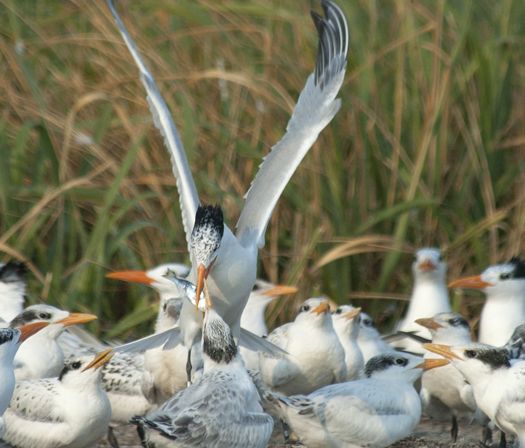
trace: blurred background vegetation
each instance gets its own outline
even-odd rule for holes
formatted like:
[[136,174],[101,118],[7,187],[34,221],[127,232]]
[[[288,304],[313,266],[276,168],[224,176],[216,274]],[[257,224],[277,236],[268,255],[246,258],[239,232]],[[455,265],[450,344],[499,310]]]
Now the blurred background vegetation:
[[[273,304],[269,311],[270,326],[293,318],[298,301],[324,294],[339,304],[351,301],[379,319],[385,329],[401,315],[410,293],[412,252],[418,247],[435,246],[445,251],[450,281],[523,253],[525,233],[525,3],[521,0],[355,0],[338,0],[350,23],[350,53],[346,79],[341,91],[342,108],[303,161],[280,200],[268,228],[265,247],[260,251],[259,277],[275,282],[293,284],[301,288],[296,297]],[[157,298],[143,285],[126,285],[103,277],[111,269],[148,269],[164,262],[188,260],[176,189],[167,152],[152,121],[138,73],[103,1],[0,0],[0,261],[19,259],[29,263],[30,302],[44,301],[73,310],[94,312],[101,317],[90,329],[106,337],[138,336],[151,330]],[[247,190],[263,156],[281,138],[297,97],[314,65],[318,39],[308,11],[321,11],[319,1],[291,0],[151,0],[121,1],[116,5],[158,83],[179,128],[203,203],[221,203],[231,229],[235,225]],[[475,321],[483,296],[452,296],[454,306]]]

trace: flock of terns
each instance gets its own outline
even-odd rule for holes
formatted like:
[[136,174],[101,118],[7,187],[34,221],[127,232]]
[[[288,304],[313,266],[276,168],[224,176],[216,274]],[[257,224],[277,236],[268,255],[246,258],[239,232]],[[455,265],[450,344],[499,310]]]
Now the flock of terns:
[[[263,247],[266,227],[279,197],[303,157],[340,108],[340,100],[335,99],[344,79],[348,49],[348,25],[342,10],[330,0],[321,1],[325,17],[311,13],[320,38],[315,72],[309,76],[283,137],[265,158],[248,192],[235,234],[224,224],[221,207],[201,205],[178,132],[152,76],[126,30],[111,0],[106,3],[139,70],[154,120],[169,150],[178,188],[191,268],[176,264],[162,265],[145,272],[123,271],[107,274],[110,278],[147,284],[161,295],[155,334],[129,344],[108,346],[74,325],[96,319],[95,315],[71,313],[43,304],[24,308],[25,266],[14,262],[0,266],[0,316],[5,323],[0,330],[0,435],[5,446],[31,448],[95,446],[107,433],[112,446],[119,446],[111,428],[130,422],[136,425],[144,446],[171,447],[266,447],[276,424],[283,425],[285,438],[294,437],[309,447],[385,447],[413,433],[423,411],[432,418],[452,420],[452,441],[458,436],[458,416],[471,415],[480,423],[485,444],[496,427],[502,435],[517,436],[521,448],[525,448],[525,363],[519,360],[524,355],[525,319],[525,264],[515,257],[507,264],[490,267],[480,275],[455,281],[449,287],[481,289],[488,295],[479,323],[479,342],[472,342],[469,324],[460,314],[451,311],[445,279],[447,269],[439,250],[430,248],[417,251],[413,262],[414,288],[407,313],[390,344],[378,332],[372,319],[358,308],[345,304],[331,312],[327,299],[311,297],[302,304],[294,321],[268,332],[264,319],[265,308],[273,298],[297,292],[294,287],[276,286],[256,278],[258,248]],[[419,392],[413,386],[421,377]]]

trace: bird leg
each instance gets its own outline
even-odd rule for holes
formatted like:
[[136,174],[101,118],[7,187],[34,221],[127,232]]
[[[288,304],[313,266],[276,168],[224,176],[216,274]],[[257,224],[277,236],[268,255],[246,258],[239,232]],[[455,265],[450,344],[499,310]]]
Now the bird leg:
[[191,347],[188,351],[188,356],[186,365],[187,381],[187,386],[189,387],[191,384],[192,367],[191,358]]
[[482,429],[482,442],[481,440],[482,445],[486,446],[490,446],[492,443],[492,430],[487,426],[489,425],[484,425]]
[[498,448],[506,448],[507,444],[506,440],[506,436],[504,432],[502,430],[501,433],[500,440]]
[[454,415],[452,415],[452,421],[451,434],[452,442],[455,443],[456,443],[458,434],[458,424],[457,417]]
[[143,447],[144,448],[149,448],[149,445],[146,439],[146,434],[143,425],[137,425],[137,433],[141,442],[141,444]]
[[113,448],[119,448],[119,444],[114,433],[113,428],[112,426],[109,426],[107,435],[108,441]]
[[285,421],[281,419],[281,422],[283,427],[283,431],[285,444],[289,442],[290,436],[290,429],[286,422]]

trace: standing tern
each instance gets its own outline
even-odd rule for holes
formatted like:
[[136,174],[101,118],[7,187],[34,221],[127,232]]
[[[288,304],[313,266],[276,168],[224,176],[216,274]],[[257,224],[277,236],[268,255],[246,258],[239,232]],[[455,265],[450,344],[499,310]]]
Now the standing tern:
[[[235,339],[239,341],[241,316],[255,281],[258,249],[264,245],[266,228],[278,199],[297,167],[319,135],[339,110],[341,102],[335,98],[342,84],[346,68],[349,45],[347,22],[340,8],[330,0],[322,0],[322,5],[326,19],[312,12],[312,16],[319,35],[319,49],[314,73],[309,76],[288,124],[286,134],[265,158],[246,196],[246,201],[237,224],[236,236],[222,221],[222,214],[214,207],[201,207],[196,188],[182,144],[173,120],[151,74],[148,70],[122,22],[111,0],[106,1],[122,36],[140,72],[140,78],[148,94],[148,100],[155,124],[163,136],[171,157],[180,197],[183,224],[189,246],[192,269],[187,279],[196,285],[199,299],[204,279],[208,278],[210,291],[217,312],[231,328]],[[190,305],[184,303],[181,319],[181,338],[188,348],[199,338],[202,325],[200,314],[191,311]],[[253,349],[258,348],[255,339]]]
[[374,320],[367,314],[363,312],[359,312],[359,332],[357,342],[360,349],[363,355],[365,364],[373,357],[380,354],[387,353],[396,352],[396,349],[383,340],[379,332],[376,327]]
[[16,353],[19,348],[21,343],[50,323],[44,322],[37,322],[16,329],[6,328],[0,328],[0,422],[0,438],[5,433],[6,425],[2,417],[8,406],[14,391],[15,385],[15,379],[13,362]]
[[202,354],[204,362],[204,372],[202,377],[187,388],[177,393],[158,410],[146,417],[135,417],[132,422],[145,428],[149,439],[158,447],[190,447],[205,446],[209,448],[266,448],[273,429],[273,419],[263,411],[259,402],[260,397],[244,366],[242,359],[239,354],[230,328],[214,309],[210,296],[206,293],[206,299],[202,343]]
[[342,305],[332,312],[332,319],[334,328],[338,336],[345,353],[345,360],[347,372],[347,382],[361,378],[363,374],[364,364],[364,358],[357,342],[359,331],[359,314],[362,308],[355,308],[349,305]]
[[[405,332],[415,332],[415,334],[426,338],[430,338],[430,334],[428,330],[423,329],[415,323],[416,319],[429,317],[442,312],[449,312],[451,309],[445,280],[446,272],[446,264],[440,250],[433,248],[424,248],[418,250],[415,254],[412,268],[414,279],[414,285],[408,310],[405,317],[398,325],[397,330]],[[404,338],[395,344],[403,349],[414,353],[423,354],[421,344],[409,338]]]
[[64,361],[64,354],[58,343],[57,339],[67,326],[88,322],[98,318],[94,315],[64,311],[49,305],[32,305],[24,310],[9,323],[10,328],[17,328],[35,322],[50,322],[51,324],[21,346],[15,358],[15,374],[17,381],[30,379],[47,378],[58,376],[63,367]]
[[25,300],[26,285],[25,278],[27,273],[27,269],[24,263],[18,262],[9,262],[6,264],[0,264],[0,319],[5,322],[9,322],[14,318],[22,311]]
[[422,371],[447,364],[447,360],[427,360],[405,353],[387,353],[373,357],[365,367],[366,378],[355,381],[332,385],[324,387],[307,396],[296,396],[288,397],[268,392],[263,396],[265,400],[278,406],[282,417],[302,442],[310,448],[383,448],[411,434],[419,422],[421,414],[420,400],[413,384],[421,375]]
[[111,415],[111,407],[106,394],[101,387],[101,371],[99,367],[108,362],[112,355],[108,353],[109,349],[95,356],[83,356],[67,361],[58,378],[23,381],[17,382],[12,399],[4,416],[7,426],[7,430],[2,440],[14,446],[26,448],[51,448],[60,447],[77,448],[92,447],[106,435]]
[[288,354],[275,357],[262,352],[259,353],[260,373],[262,381],[273,390],[287,395],[302,394],[308,394],[326,385],[347,381],[347,373],[345,361],[345,352],[333,327],[329,304],[325,299],[317,298],[312,298],[305,301],[301,307],[295,321],[276,328],[268,337],[268,341],[285,350]]
[[481,275],[465,278],[455,281],[448,286],[452,288],[478,289],[483,291],[487,297],[481,314],[479,328],[479,342],[499,347],[507,343],[512,334],[513,329],[525,322],[525,263],[518,258],[512,258],[508,263],[492,266],[486,269]]
[[465,346],[451,346],[432,344],[423,344],[425,348],[450,360],[472,387],[477,405],[503,433],[518,435],[520,448],[525,448],[525,362],[520,360],[511,361],[506,349],[479,343],[475,343]]
[[[451,436],[454,444],[457,440],[458,428],[457,415],[462,413],[473,414],[476,410],[476,404],[472,388],[464,379],[463,375],[451,364],[438,369],[423,373],[420,394],[423,411],[430,417],[439,419],[452,418]],[[419,319],[415,322],[429,330],[432,336],[432,343],[444,345],[460,345],[465,346],[472,343],[470,337],[470,327],[465,318],[458,313],[452,312],[448,313],[440,313],[431,318]],[[426,352],[424,356],[427,359],[443,358],[433,352]]]

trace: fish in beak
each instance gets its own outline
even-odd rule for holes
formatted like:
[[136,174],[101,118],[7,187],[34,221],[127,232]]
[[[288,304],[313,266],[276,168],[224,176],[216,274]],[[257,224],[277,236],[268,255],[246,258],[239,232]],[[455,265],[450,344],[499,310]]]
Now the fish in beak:
[[84,323],[97,319],[98,319],[98,317],[94,315],[90,314],[78,313],[69,313],[71,314],[67,317],[59,321],[55,322],[57,324],[63,324],[65,327],[77,324]]
[[96,370],[101,367],[105,364],[110,361],[110,360],[114,355],[115,354],[110,352],[114,349],[110,348],[108,349],[103,351],[96,355],[92,362],[82,370],[83,372],[91,368],[93,368]]
[[440,328],[445,328],[444,326],[438,323],[432,318],[423,318],[419,319],[416,319],[415,322],[416,323],[422,326],[431,330],[437,331]]
[[149,277],[147,276],[146,271],[138,271],[131,270],[127,271],[119,271],[106,274],[107,279],[108,278],[121,280],[129,282],[140,283],[150,285],[154,281]]
[[201,263],[198,267],[197,275],[196,294],[196,311],[198,311],[198,307],[200,299],[200,295],[203,289],[204,280],[207,280],[210,272],[214,264],[217,259],[217,257],[212,261],[207,268]]
[[481,279],[481,275],[469,277],[457,280],[453,282],[448,285],[449,288],[477,289],[482,290],[486,288],[494,285],[488,282],[486,282]]
[[440,355],[448,359],[457,359],[461,360],[463,359],[450,350],[450,346],[436,344],[426,343],[421,346],[427,350]]
[[23,342],[31,336],[35,334],[39,331],[44,328],[50,324],[49,322],[36,322],[26,325],[22,326],[18,328],[21,332],[20,339],[19,337],[18,343],[22,343]]

